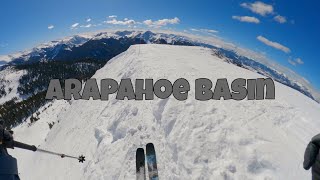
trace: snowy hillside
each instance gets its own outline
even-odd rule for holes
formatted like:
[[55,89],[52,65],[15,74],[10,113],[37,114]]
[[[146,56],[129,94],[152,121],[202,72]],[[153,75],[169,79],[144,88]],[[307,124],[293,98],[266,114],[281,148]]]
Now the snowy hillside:
[[[152,101],[117,101],[113,95],[109,101],[92,100],[88,101],[80,100],[68,102],[64,101],[55,101],[40,114],[40,119],[28,128],[27,122],[14,129],[16,140],[37,144],[42,148],[74,155],[86,154],[87,160],[84,164],[80,164],[74,159],[62,159],[58,157],[16,149],[9,152],[19,160],[20,179],[33,180],[86,180],[115,179],[124,180],[135,179],[135,152],[138,147],[145,147],[146,143],[153,142],[157,151],[159,175],[161,180],[182,179],[233,179],[237,180],[296,179],[310,179],[310,172],[303,170],[302,165],[304,149],[312,136],[319,133],[320,121],[320,105],[301,93],[276,82],[276,99],[259,101],[214,101],[197,101],[194,97],[194,80],[198,78],[208,78],[214,81],[219,78],[226,78],[230,81],[237,78],[257,78],[262,76],[253,72],[228,63],[216,56],[212,56],[212,50],[200,47],[194,47],[159,45],[132,45],[128,50],[109,61],[103,68],[97,71],[93,78],[99,79],[110,78],[118,80],[125,78],[138,79],[150,78],[155,79],[166,78],[172,81],[182,77],[188,79],[191,85],[188,101],[179,101],[171,97],[164,100],[156,99]],[[47,123],[52,121],[56,122],[51,131]]]
[[10,99],[15,98],[19,99],[20,97],[18,92],[17,91],[19,84],[19,80],[26,72],[22,70],[18,71],[9,67],[1,71],[0,72],[0,92],[1,90],[0,99],[0,104],[2,104],[7,101],[12,100]]

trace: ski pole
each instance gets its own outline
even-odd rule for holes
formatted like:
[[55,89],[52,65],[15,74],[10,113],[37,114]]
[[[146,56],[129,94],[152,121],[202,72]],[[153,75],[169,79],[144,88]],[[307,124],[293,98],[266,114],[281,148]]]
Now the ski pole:
[[62,154],[50,151],[45,150],[38,148],[37,147],[37,151],[44,153],[52,154],[53,155],[57,155],[61,157],[62,158],[66,157],[75,159],[79,160],[79,162],[83,163],[85,161],[85,157],[82,155],[81,155],[78,157],[68,155],[64,154]]
[[13,147],[15,147],[28,150],[41,152],[44,153],[60,156],[62,158],[66,157],[75,159],[79,160],[79,162],[83,163],[85,160],[85,156],[81,155],[78,157],[68,155],[60,153],[58,153],[42,149],[38,148],[35,146],[34,145],[30,145],[16,141],[13,141]]

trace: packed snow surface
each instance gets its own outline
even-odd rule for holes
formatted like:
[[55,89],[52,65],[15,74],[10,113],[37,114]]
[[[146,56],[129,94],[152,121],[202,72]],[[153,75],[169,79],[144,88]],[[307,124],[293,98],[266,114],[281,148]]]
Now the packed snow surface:
[[[54,101],[51,106],[43,109],[39,120],[30,126],[25,123],[15,129],[15,140],[40,145],[40,148],[73,155],[85,154],[87,161],[82,165],[75,160],[57,157],[37,152],[33,152],[17,149],[10,151],[18,160],[21,179],[30,180],[103,180],[122,180],[135,179],[135,153],[137,148],[144,146],[151,141],[155,145],[158,161],[159,176],[161,180],[184,179],[224,179],[233,180],[306,179],[311,179],[309,171],[305,171],[302,167],[304,149],[312,136],[319,133],[320,123],[320,105],[301,93],[276,82],[276,100],[247,101],[222,100],[198,101],[194,99],[194,80],[198,78],[208,78],[214,81],[219,78],[227,78],[230,84],[235,78],[261,78],[261,75],[225,62],[221,59],[213,55],[210,49],[199,47],[190,47],[147,44],[131,46],[128,50],[109,61],[106,66],[96,72],[93,78],[97,79],[112,78],[119,81],[124,78],[139,79],[151,78],[155,80],[165,78],[173,82],[180,77],[188,79],[192,88],[186,101],[179,101],[172,97],[163,100],[155,98],[153,101],[117,100],[112,95],[109,101],[94,100]],[[47,123],[52,121],[56,122],[51,131]]]

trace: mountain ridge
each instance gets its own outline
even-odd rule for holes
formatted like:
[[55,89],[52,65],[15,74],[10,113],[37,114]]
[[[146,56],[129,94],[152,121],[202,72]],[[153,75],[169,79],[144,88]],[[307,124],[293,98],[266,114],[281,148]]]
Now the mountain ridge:
[[157,44],[164,44],[208,47],[213,49],[215,55],[224,56],[228,62],[259,73],[272,78],[290,87],[299,91],[314,100],[320,103],[320,97],[316,91],[306,83],[301,83],[305,80],[296,76],[293,78],[287,77],[288,74],[274,68],[264,63],[258,61],[247,56],[241,55],[241,53],[231,49],[217,41],[218,42],[211,42],[194,38],[194,37],[172,32],[155,32],[144,30],[115,30],[113,31],[105,31],[94,33],[81,34],[72,36],[42,44],[36,47],[31,50],[12,55],[6,56],[6,64],[2,65],[2,69],[9,65],[14,65],[25,64],[44,61],[70,61],[88,58],[95,60],[108,60],[126,50],[130,45],[137,44],[144,44],[148,43]]

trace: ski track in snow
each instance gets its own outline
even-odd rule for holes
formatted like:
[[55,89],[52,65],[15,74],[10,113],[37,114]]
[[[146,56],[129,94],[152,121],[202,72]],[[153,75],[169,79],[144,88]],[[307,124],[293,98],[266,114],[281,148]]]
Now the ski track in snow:
[[[73,155],[86,154],[86,161],[83,165],[72,159],[65,159],[40,153],[27,152],[23,150],[16,150],[10,151],[19,161],[19,167],[21,179],[32,180],[79,180],[98,180],[103,179],[122,180],[135,179],[135,153],[137,148],[143,147],[150,142],[154,143],[157,155],[159,178],[164,180],[183,179],[218,179],[229,180],[310,179],[310,172],[303,170],[302,165],[304,149],[312,136],[318,133],[320,125],[318,120],[320,116],[319,105],[299,92],[276,82],[276,100],[250,101],[222,101],[197,101],[194,97],[194,80],[198,78],[208,78],[214,82],[219,78],[228,78],[229,82],[237,78],[258,78],[263,76],[225,62],[217,57],[211,55],[210,49],[199,47],[193,47],[158,45],[148,45],[132,45],[128,50],[109,61],[106,66],[96,72],[93,78],[99,80],[105,78],[112,78],[118,81],[123,78],[140,79],[151,78],[155,80],[162,78],[168,79],[172,82],[181,77],[188,79],[191,86],[188,99],[184,101],[178,101],[171,96],[167,99],[163,100],[156,98],[152,101],[118,101],[113,94],[108,101],[92,100],[88,101],[80,100],[67,102],[63,101],[56,101],[45,111],[40,115],[40,119],[29,128],[25,123],[15,128],[16,140],[39,144],[41,148]],[[46,123],[52,121],[57,122],[50,131]]]

